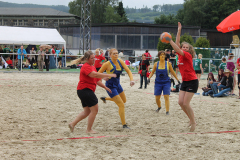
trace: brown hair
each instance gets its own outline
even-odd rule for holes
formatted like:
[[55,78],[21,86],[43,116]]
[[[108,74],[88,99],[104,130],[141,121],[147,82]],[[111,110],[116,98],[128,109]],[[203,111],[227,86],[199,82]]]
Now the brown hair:
[[235,56],[234,55],[233,53],[229,53],[229,59]]
[[71,61],[71,64],[77,64],[83,62],[84,62],[89,59],[91,55],[93,55],[95,54],[91,51],[86,51],[83,57],[79,58],[75,60]]
[[166,55],[165,51],[162,50],[158,52],[158,59],[163,52],[166,57]]
[[188,51],[192,56],[193,59],[195,55],[196,54],[194,49],[192,45],[186,42],[182,42],[180,47],[182,48],[183,45],[186,44],[189,46],[189,51]]
[[226,61],[226,58],[224,57],[223,56],[222,61]]
[[146,57],[146,55],[144,54],[141,55]]

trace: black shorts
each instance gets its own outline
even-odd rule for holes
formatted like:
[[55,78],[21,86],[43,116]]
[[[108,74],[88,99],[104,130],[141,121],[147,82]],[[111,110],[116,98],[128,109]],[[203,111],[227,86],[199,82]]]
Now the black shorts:
[[198,89],[198,79],[194,80],[188,81],[184,81],[182,82],[180,90],[183,91],[189,92],[196,93]]
[[[240,74],[238,74],[238,88],[240,89],[239,85],[240,83]],[[233,78],[234,78],[234,77],[233,76]]]
[[96,105],[97,103],[98,105],[98,100],[95,94],[91,89],[86,88],[82,90],[77,90],[78,97],[80,98],[81,102],[83,107],[91,107]]
[[58,60],[58,62],[62,60],[62,57],[59,57]]
[[100,68],[96,68],[97,72],[101,69]]
[[197,74],[201,74],[201,70],[195,70],[196,75]]

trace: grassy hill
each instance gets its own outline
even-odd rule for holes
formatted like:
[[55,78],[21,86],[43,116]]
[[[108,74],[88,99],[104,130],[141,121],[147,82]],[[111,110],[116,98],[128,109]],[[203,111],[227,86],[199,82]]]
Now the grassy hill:
[[60,5],[45,5],[29,4],[20,4],[14,3],[4,2],[0,1],[0,7],[11,8],[50,8],[61,11],[69,13],[69,8],[68,6]]

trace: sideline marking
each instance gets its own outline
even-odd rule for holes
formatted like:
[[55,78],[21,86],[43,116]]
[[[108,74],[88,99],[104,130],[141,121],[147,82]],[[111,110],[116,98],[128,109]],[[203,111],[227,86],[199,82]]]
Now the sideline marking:
[[34,140],[21,140],[5,141],[0,141],[1,142],[7,143],[16,142],[30,142],[43,141],[58,140],[56,141],[65,140],[70,140],[87,139],[96,139],[105,138],[109,138],[113,137],[111,138],[132,137],[136,137],[149,136],[153,137],[154,136],[161,136],[178,135],[189,135],[206,134],[214,134],[231,133],[239,133],[240,131],[240,130],[233,130],[231,131],[225,131],[209,132],[194,132],[178,133],[161,134],[139,135],[114,135],[110,136],[112,135],[106,136],[98,136],[82,137],[78,137],[66,138],[50,139]]

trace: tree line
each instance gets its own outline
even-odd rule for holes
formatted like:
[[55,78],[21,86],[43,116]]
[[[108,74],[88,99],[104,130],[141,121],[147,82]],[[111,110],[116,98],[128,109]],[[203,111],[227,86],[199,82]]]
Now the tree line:
[[210,29],[215,29],[218,24],[224,19],[232,13],[236,11],[240,8],[240,0],[188,0],[184,0],[183,9],[179,9],[176,15],[172,14],[167,15],[165,14],[155,18],[155,24],[175,24],[179,21],[184,25],[201,26],[201,28]]

